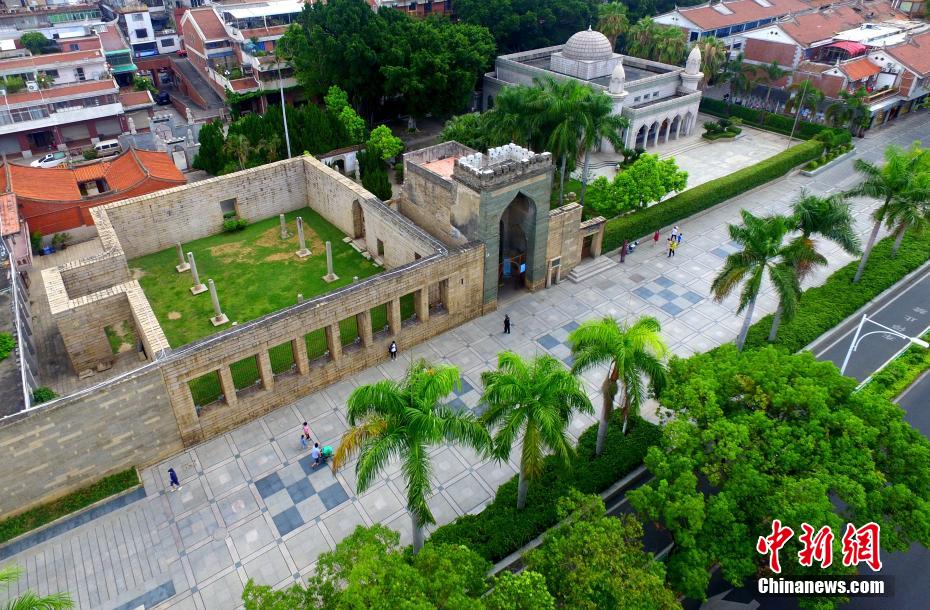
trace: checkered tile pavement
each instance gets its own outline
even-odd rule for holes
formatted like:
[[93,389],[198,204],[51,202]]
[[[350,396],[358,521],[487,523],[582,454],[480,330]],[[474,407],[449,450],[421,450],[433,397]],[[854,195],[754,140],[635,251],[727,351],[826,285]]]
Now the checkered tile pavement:
[[571,350],[567,340],[568,335],[580,325],[576,321],[571,321],[538,338],[535,342],[558,359],[563,361],[569,368],[573,362],[573,358],[571,354]]
[[741,250],[741,246],[735,241],[729,241],[711,250],[711,253],[722,259],[726,259],[729,255]]
[[677,315],[686,309],[704,300],[703,296],[679,284],[663,275],[631,291],[642,299],[672,315]]
[[255,486],[266,505],[280,537],[285,535],[309,522],[318,521],[320,515],[348,500],[349,496],[341,484],[334,477],[328,465],[313,466],[313,460],[308,454],[295,462],[254,482]]

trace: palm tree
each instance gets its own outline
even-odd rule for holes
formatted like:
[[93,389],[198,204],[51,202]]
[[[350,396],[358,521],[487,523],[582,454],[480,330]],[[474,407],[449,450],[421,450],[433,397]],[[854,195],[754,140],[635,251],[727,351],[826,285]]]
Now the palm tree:
[[768,111],[768,103],[772,89],[771,85],[786,75],[788,72],[780,67],[780,66],[776,61],[772,61],[771,63],[757,68],[757,73],[760,77],[760,80],[764,81],[767,86],[767,91],[764,103],[764,108]]
[[[33,592],[28,590],[21,595],[7,600],[2,607],[9,610],[62,610],[71,608],[75,605],[68,593],[55,593],[42,597]],[[18,566],[11,565],[0,569],[0,590],[8,589],[22,574],[22,570]]]
[[232,134],[227,137],[223,147],[225,154],[234,158],[238,165],[240,170],[244,170],[249,160],[251,149],[250,142],[246,136],[241,134]]
[[633,56],[651,60],[655,52],[658,26],[650,17],[643,17],[632,26],[627,33],[626,53]]
[[334,457],[334,468],[340,467],[355,455],[359,455],[356,471],[358,492],[366,490],[392,459],[401,458],[402,471],[407,483],[407,506],[412,518],[414,552],[418,551],[423,545],[423,525],[436,523],[427,503],[432,469],[428,452],[430,447],[445,442],[462,443],[482,452],[490,451],[491,440],[487,431],[471,414],[458,414],[438,402],[460,384],[459,372],[454,366],[431,365],[422,360],[413,363],[402,381],[385,380],[356,388],[347,400],[348,421],[351,427],[344,434]]
[[824,94],[813,85],[812,81],[808,80],[794,83],[788,87],[789,97],[785,104],[785,111],[790,113],[795,111],[796,115],[791,132],[789,135],[788,147],[790,147],[793,136],[803,110],[807,110],[812,114],[816,112],[819,105],[824,100]]
[[756,67],[744,63],[744,53],[739,53],[736,57],[727,61],[725,69],[725,78],[729,84],[730,96],[730,103],[738,95],[750,93],[753,83],[750,75],[755,71]]
[[737,348],[742,351],[752,319],[753,310],[764,278],[767,274],[776,290],[782,315],[786,319],[790,319],[795,315],[800,289],[796,268],[804,261],[821,264],[820,255],[813,253],[794,242],[786,244],[785,239],[792,229],[791,219],[783,216],[761,218],[741,209],[742,226],[730,224],[728,228],[731,239],[742,245],[742,250],[728,256],[720,273],[714,280],[710,289],[718,303],[728,296],[740,283],[744,283],[739,302],[737,313],[746,312],[743,326],[737,338]]
[[586,87],[590,93],[582,106],[580,117],[582,122],[581,134],[581,145],[584,151],[584,155],[580,197],[580,203],[584,206],[586,187],[589,177],[589,166],[591,150],[600,142],[605,139],[610,142],[615,150],[622,150],[623,146],[622,133],[629,125],[629,120],[625,117],[614,114],[612,100],[602,92],[594,92]]
[[612,48],[616,48],[617,38],[629,29],[629,24],[626,6],[618,2],[607,2],[600,5],[598,9],[598,13],[597,30],[606,36],[611,44]]
[[[843,195],[838,194],[827,197],[819,197],[802,190],[792,207],[791,222],[794,230],[799,231],[800,235],[795,239],[797,251],[816,253],[816,243],[811,237],[816,234],[839,245],[843,250],[852,255],[861,255],[860,241],[855,231],[853,217]],[[803,258],[796,261],[796,273],[800,284],[819,260],[815,258]],[[780,304],[775,313],[768,341],[775,342],[782,315],[782,309]],[[821,257],[824,263],[827,258]]]
[[701,39],[697,44],[700,50],[702,59],[702,65],[701,70],[705,75],[706,83],[709,85],[715,84],[720,77],[722,71],[726,64],[728,56],[728,50],[724,42],[716,37],[711,36],[706,38]]
[[864,176],[863,181],[847,193],[851,196],[866,196],[881,200],[881,205],[872,213],[873,227],[858,268],[852,283],[859,283],[875,242],[882,223],[887,222],[896,215],[893,209],[899,200],[927,201],[928,196],[926,180],[917,178],[923,173],[922,156],[916,145],[909,150],[893,145],[886,148],[884,152],[885,163],[881,166],[862,159],[856,159],[853,168]]
[[660,334],[661,328],[659,322],[653,317],[643,316],[630,326],[624,325],[609,317],[584,322],[568,336],[574,360],[572,372],[577,374],[603,364],[609,364],[609,369],[602,385],[603,402],[597,435],[596,454],[600,455],[604,448],[611,414],[618,389],[622,388],[623,433],[625,433],[630,412],[637,412],[646,397],[646,392],[643,380],[644,376],[650,380],[654,393],[658,393],[666,382],[666,370],[664,361],[668,350]]
[[655,57],[650,58],[662,63],[676,65],[680,65],[684,60],[686,51],[688,50],[688,42],[684,31],[680,28],[672,26],[660,27],[659,26],[655,38]]
[[535,143],[533,139],[538,130],[540,118],[539,108],[541,107],[540,95],[541,91],[539,87],[519,85],[504,88],[495,99],[494,107],[488,114],[488,125],[490,140],[500,142],[512,142],[533,148]]
[[868,94],[865,88],[861,87],[854,92],[840,91],[837,98],[824,110],[825,118],[831,123],[834,128],[848,128],[852,134],[857,135],[867,124],[869,116],[869,111],[865,101]]
[[894,201],[887,216],[886,225],[889,229],[894,229],[895,235],[895,240],[892,247],[892,256],[896,257],[904,236],[908,229],[913,229],[920,232],[930,223],[930,194],[925,186],[929,177],[925,175],[918,177],[918,182],[923,184],[913,185],[906,195]]
[[551,452],[567,465],[574,453],[572,442],[565,431],[574,412],[593,413],[593,408],[579,380],[557,359],[549,355],[537,357],[528,362],[513,352],[506,351],[498,354],[498,370],[484,372],[481,377],[485,389],[481,400],[489,406],[481,419],[486,425],[497,428],[494,440],[496,457],[501,460],[508,459],[514,443],[522,432],[523,438],[518,481],[517,509],[525,508],[528,481],[537,477],[541,472],[545,454]]
[[577,158],[583,127],[585,101],[594,94],[591,89],[577,80],[557,81],[550,77],[540,80],[533,81],[541,91],[540,102],[534,113],[538,120],[549,128],[550,132],[546,147],[550,151],[558,158],[561,158],[559,204],[564,202],[564,185],[568,159]]

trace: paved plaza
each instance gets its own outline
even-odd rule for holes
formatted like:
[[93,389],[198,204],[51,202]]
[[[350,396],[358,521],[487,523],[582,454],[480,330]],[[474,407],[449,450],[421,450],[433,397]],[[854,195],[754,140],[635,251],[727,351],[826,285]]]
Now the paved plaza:
[[[385,524],[400,531],[404,543],[410,542],[410,521],[404,506],[404,483],[396,465],[366,493],[356,493],[353,464],[333,474],[327,466],[314,469],[298,440],[301,422],[308,421],[315,441],[335,446],[347,427],[344,402],[355,387],[385,378],[400,378],[413,358],[456,364],[462,374],[463,385],[449,400],[457,409],[478,410],[481,372],[493,367],[498,352],[509,349],[526,356],[548,353],[570,364],[566,335],[582,321],[607,315],[630,321],[643,314],[658,317],[673,353],[682,357],[733,340],[743,319],[735,315],[736,297],[719,304],[709,298],[709,284],[734,246],[727,238],[726,223],[737,221],[740,207],[761,215],[784,212],[803,187],[814,193],[829,193],[852,186],[857,180],[848,161],[814,178],[792,175],[681,223],[684,240],[675,258],[666,258],[664,247],[644,243],[625,261],[579,284],[567,282],[535,294],[521,294],[501,304],[499,311],[461,326],[361,373],[143,471],[144,493],[128,504],[76,526],[64,525],[46,540],[23,541],[12,556],[0,548],[0,561],[19,564],[27,571],[17,586],[44,592],[70,590],[80,608],[230,609],[238,606],[242,587],[250,577],[263,584],[287,586],[311,572],[320,553],[328,551],[358,525]],[[460,447],[440,446],[432,450],[435,492],[429,503],[438,523],[446,523],[460,515],[481,510],[501,484],[516,473],[519,448],[507,464],[484,460]],[[907,144],[919,137],[930,139],[930,114],[909,117],[856,143],[861,157],[877,160],[887,143]],[[814,285],[851,259],[831,245],[820,245],[831,264],[808,279]],[[853,204],[859,234],[867,234],[873,201],[855,200]],[[583,379],[593,403],[597,404],[602,371],[591,371]],[[775,298],[767,285],[757,305],[757,317],[775,310]],[[166,492],[168,465],[175,467],[184,486],[179,492]],[[596,420],[579,415],[569,429],[575,438]],[[501,334],[504,312],[514,321],[512,335]]]

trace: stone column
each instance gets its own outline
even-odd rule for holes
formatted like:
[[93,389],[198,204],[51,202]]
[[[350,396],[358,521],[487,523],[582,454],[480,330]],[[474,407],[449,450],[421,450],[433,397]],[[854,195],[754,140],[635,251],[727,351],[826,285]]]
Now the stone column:
[[414,305],[417,318],[419,322],[427,322],[429,319],[429,305],[428,288],[425,287],[418,290],[414,293]]
[[603,241],[604,231],[604,226],[603,223],[597,233],[592,236],[591,251],[592,257],[595,258],[599,257],[601,254]]
[[332,361],[338,361],[342,355],[342,351],[340,331],[338,323],[336,323],[325,327],[325,334],[328,348]]
[[279,214],[280,232],[280,238],[283,240],[287,239],[290,236],[287,230],[285,216],[283,213]]
[[271,364],[269,353],[267,349],[263,349],[258,355],[258,367],[261,379],[262,385],[265,390],[271,390],[274,386],[274,375]]
[[373,341],[372,332],[371,314],[370,310],[366,310],[357,314],[356,313],[356,318],[358,334],[364,347],[368,347],[372,345]]
[[676,127],[676,134],[675,139],[678,140],[680,136],[682,124],[684,119],[680,117],[679,118]]
[[195,295],[205,292],[207,289],[205,285],[201,283],[195,261],[194,256],[192,252],[188,252],[187,255],[189,264],[193,279],[193,285],[190,289],[191,293]]
[[337,280],[340,278],[334,274],[333,266],[331,241],[326,241],[325,245],[326,251],[327,269],[327,273],[322,279],[329,283]]
[[237,396],[235,387],[229,367],[225,365],[219,369],[219,374],[221,387],[226,403],[230,406],[234,406],[237,402]]
[[191,268],[189,263],[185,259],[184,253],[180,242],[176,242],[176,247],[179,263],[176,267],[176,272],[181,273],[188,271]]
[[208,279],[208,285],[215,316],[211,317],[211,321],[214,326],[219,326],[228,323],[229,321],[226,315],[221,310],[217,295],[214,281],[212,279]]
[[449,289],[450,283],[450,279],[440,280],[439,287],[440,300],[446,312],[451,312],[450,306]]
[[309,362],[306,342],[303,336],[291,340],[292,350],[299,374],[304,375],[309,373]]
[[311,254],[310,250],[306,247],[302,218],[297,216],[296,220],[299,243],[299,249],[296,253],[297,257],[304,258],[310,256]]
[[402,323],[400,301],[397,297],[386,304],[389,329],[391,335],[395,337],[399,335]]

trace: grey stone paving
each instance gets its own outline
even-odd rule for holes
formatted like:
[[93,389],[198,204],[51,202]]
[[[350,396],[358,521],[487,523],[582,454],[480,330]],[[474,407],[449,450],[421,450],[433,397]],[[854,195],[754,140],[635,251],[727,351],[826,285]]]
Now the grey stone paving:
[[[684,356],[734,339],[740,326],[734,297],[719,304],[708,298],[709,286],[730,245],[725,228],[743,207],[759,214],[783,212],[802,187],[822,194],[849,187],[856,181],[848,162],[813,179],[796,175],[764,187],[680,224],[685,238],[675,258],[667,259],[663,248],[644,244],[625,262],[578,285],[567,282],[535,294],[524,294],[503,303],[499,312],[477,319],[362,373],[294,403],[144,471],[143,480],[148,497],[17,554],[9,560],[27,571],[19,585],[43,592],[71,590],[79,608],[124,608],[136,601],[150,607],[181,609],[236,608],[245,582],[250,578],[274,586],[286,586],[312,571],[317,557],[361,524],[383,523],[400,531],[403,542],[410,542],[410,521],[404,506],[404,485],[397,463],[365,493],[358,495],[353,477],[354,463],[333,474],[327,466],[314,469],[298,441],[300,423],[308,420],[314,438],[333,446],[347,427],[343,403],[355,386],[383,378],[399,379],[412,359],[421,357],[460,366],[464,384],[450,400],[457,409],[477,410],[481,372],[494,366],[497,352],[508,348],[526,356],[547,352],[569,363],[566,336],[578,321],[608,315],[627,321],[645,313],[659,318],[673,353]],[[430,451],[435,471],[434,494],[428,502],[439,524],[482,509],[500,484],[516,474],[518,446],[509,462],[482,461],[470,450],[442,445]],[[927,113],[909,117],[856,143],[863,158],[878,159],[886,142],[905,144],[920,136],[930,139],[930,122]],[[810,276],[808,284],[816,284],[851,259],[826,245],[829,267]],[[865,234],[874,201],[853,201],[858,232]],[[598,405],[601,370],[582,376],[593,402]],[[184,486],[179,492],[166,492],[168,464],[175,467]],[[776,301],[766,286],[757,308],[759,316],[774,309]],[[581,415],[571,423],[570,432],[575,438],[595,420]],[[512,335],[502,335],[501,319],[506,311],[513,319]]]

